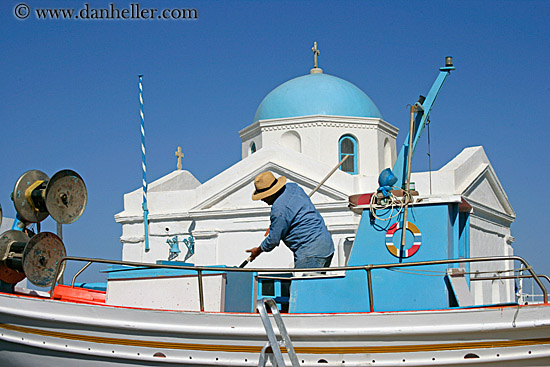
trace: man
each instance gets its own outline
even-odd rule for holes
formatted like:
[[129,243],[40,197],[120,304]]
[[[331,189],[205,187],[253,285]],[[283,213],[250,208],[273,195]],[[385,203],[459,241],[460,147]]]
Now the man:
[[250,255],[251,262],[263,252],[269,252],[279,245],[281,239],[294,254],[294,262],[295,268],[316,268],[329,267],[334,253],[334,245],[323,219],[303,190],[295,183],[286,183],[286,178],[282,176],[276,179],[271,172],[265,172],[258,175],[254,181],[256,189],[252,196],[252,200],[261,200],[271,206],[269,234],[258,247],[246,250]]

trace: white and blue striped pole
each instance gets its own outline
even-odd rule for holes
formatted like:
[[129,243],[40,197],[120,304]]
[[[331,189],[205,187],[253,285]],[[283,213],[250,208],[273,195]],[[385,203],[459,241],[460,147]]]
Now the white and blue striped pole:
[[141,140],[142,162],[142,175],[143,199],[142,206],[144,214],[144,231],[145,251],[148,252],[149,250],[148,222],[147,194],[146,167],[145,133],[144,121],[143,104],[143,94],[142,79],[143,75],[139,75],[139,92],[140,106],[141,128]]

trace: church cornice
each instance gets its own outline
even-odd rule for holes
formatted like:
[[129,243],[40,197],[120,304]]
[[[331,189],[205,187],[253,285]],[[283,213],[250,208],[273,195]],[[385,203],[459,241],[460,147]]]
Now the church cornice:
[[243,141],[258,135],[262,132],[291,130],[318,127],[333,128],[360,129],[378,129],[391,136],[396,137],[399,129],[379,118],[374,118],[339,116],[315,115],[311,116],[293,117],[268,120],[260,120],[239,131],[240,136]]
[[516,217],[506,213],[500,212],[483,204],[478,202],[472,198],[466,197],[468,203],[472,206],[473,210],[472,216],[473,216],[504,227],[509,228],[514,221]]
[[[269,217],[270,207],[259,208],[255,207],[253,208],[215,209],[208,209],[192,210],[184,212],[164,213],[160,214],[150,213],[148,217],[149,222],[180,221],[189,220],[212,219],[223,219],[238,218],[240,219],[247,218],[255,220],[260,217]],[[315,204],[315,206],[320,213],[339,212],[348,208],[348,201],[342,200],[333,202]],[[143,223],[143,214],[137,215],[116,216],[116,222],[122,224],[139,223]],[[352,215],[351,211],[345,214]]]

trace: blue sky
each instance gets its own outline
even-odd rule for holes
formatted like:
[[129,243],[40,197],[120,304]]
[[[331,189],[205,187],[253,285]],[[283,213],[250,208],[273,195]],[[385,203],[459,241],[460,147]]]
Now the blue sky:
[[[122,195],[141,186],[140,129],[137,76],[144,75],[148,178],[150,182],[176,169],[175,149],[181,145],[185,154],[183,166],[203,182],[240,160],[241,149],[238,131],[252,122],[257,106],[268,92],[288,79],[308,73],[313,61],[311,47],[316,40],[320,49],[319,64],[325,72],[350,81],[366,92],[379,108],[385,120],[400,128],[399,147],[407,134],[408,106],[428,91],[446,55],[453,55],[456,70],[447,80],[431,115],[431,139],[432,169],[439,169],[465,147],[483,145],[518,217],[512,227],[516,254],[526,257],[539,272],[550,273],[546,184],[550,181],[548,109],[550,93],[548,63],[550,59],[550,1],[171,1],[139,1],[141,8],[196,8],[199,15],[196,20],[39,20],[33,12],[38,8],[84,8],[86,1],[25,1],[32,13],[24,21],[15,18],[14,9],[23,2],[9,0],[0,4],[0,81],[1,166],[0,199],[6,217],[15,215],[9,196],[18,177],[26,170],[39,169],[51,176],[65,167],[76,170],[85,180],[89,194],[87,209],[79,221],[65,228],[65,242],[70,255],[121,259],[120,227],[112,217],[123,209]],[[428,169],[425,136],[413,160],[416,171]],[[110,1],[87,1],[89,7],[108,8]],[[55,231],[55,224],[48,218],[42,229]],[[130,2],[112,1],[118,9],[129,8]]]

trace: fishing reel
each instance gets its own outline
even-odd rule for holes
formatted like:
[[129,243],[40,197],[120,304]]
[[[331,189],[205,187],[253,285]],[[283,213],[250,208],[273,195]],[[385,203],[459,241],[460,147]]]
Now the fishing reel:
[[10,230],[3,233],[0,237],[0,280],[9,284],[15,284],[26,278],[33,284],[40,287],[46,287],[51,286],[55,276],[58,265],[62,258],[66,256],[66,252],[65,247],[61,239],[55,234],[48,232],[43,232],[30,237],[22,231],[14,230]]
[[38,223],[50,216],[57,222],[63,224],[67,224],[74,223],[82,214],[85,208],[87,200],[87,191],[83,180],[77,173],[71,170],[63,170],[56,173],[51,179],[44,173],[38,170],[31,170],[24,173],[16,182],[12,195],[12,199],[19,218],[26,223]]
[[15,284],[27,277],[32,284],[41,287],[50,286],[54,280],[58,264],[66,254],[65,246],[60,238],[53,233],[45,232],[35,234],[26,228],[29,223],[36,223],[39,232],[39,223],[50,216],[59,224],[72,224],[83,214],[87,200],[87,190],[82,178],[75,172],[71,170],[63,170],[56,173],[51,179],[44,173],[38,170],[30,170],[21,175],[17,181],[11,195],[17,214],[17,221],[12,230],[7,231],[0,235],[0,280],[9,284]]

